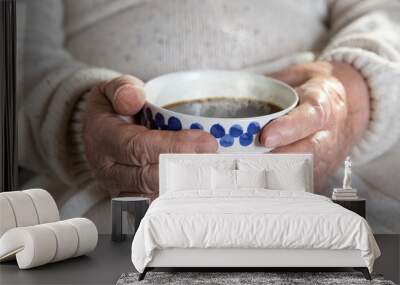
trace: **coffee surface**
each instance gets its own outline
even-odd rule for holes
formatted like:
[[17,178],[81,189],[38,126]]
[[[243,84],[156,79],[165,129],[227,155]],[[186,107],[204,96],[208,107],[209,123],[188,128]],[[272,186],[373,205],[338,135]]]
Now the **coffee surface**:
[[282,108],[272,103],[251,98],[236,98],[216,97],[214,98],[210,98],[191,100],[177,102],[163,106],[163,108],[173,111],[185,114],[205,117],[228,118],[241,118],[263,116],[284,110]]

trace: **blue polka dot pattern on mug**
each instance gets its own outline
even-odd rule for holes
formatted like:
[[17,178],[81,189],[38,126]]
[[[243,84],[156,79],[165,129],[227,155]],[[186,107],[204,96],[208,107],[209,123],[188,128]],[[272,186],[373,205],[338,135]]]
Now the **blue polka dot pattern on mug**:
[[168,120],[168,130],[178,131],[182,129],[182,125],[180,120],[177,118],[173,116],[171,116]]
[[252,135],[248,133],[244,133],[239,137],[239,141],[240,145],[245,146],[249,146],[253,141],[253,135]]
[[261,129],[259,123],[257,122],[252,122],[248,125],[247,132],[248,134],[253,135],[254,135],[260,132]]
[[199,123],[192,123],[190,127],[190,129],[195,129],[202,130],[204,129],[202,125]]
[[[253,121],[246,125],[235,124],[226,128],[222,125],[218,123],[212,125],[209,132],[217,139],[220,146],[224,148],[228,148],[233,146],[236,140],[239,145],[243,147],[250,146],[255,141],[255,137],[260,133],[261,129],[260,125],[257,121]],[[143,115],[146,125],[151,128],[156,129],[178,131],[183,129],[181,120],[174,116],[169,117],[169,118],[158,112],[153,116],[152,112],[148,107],[143,111]],[[194,122],[190,124],[189,128],[195,130],[205,130],[204,126],[198,122]]]
[[238,137],[243,134],[243,129],[240,125],[236,124],[232,126],[231,126],[229,130],[229,135],[233,137]]
[[220,145],[223,147],[229,147],[233,145],[234,143],[234,139],[231,135],[227,134],[221,138],[220,141]]
[[161,129],[165,126],[165,121],[164,117],[161,113],[157,113],[155,116],[155,124],[156,128]]
[[225,135],[225,131],[224,127],[219,124],[214,124],[210,129],[210,133],[216,138],[221,138]]

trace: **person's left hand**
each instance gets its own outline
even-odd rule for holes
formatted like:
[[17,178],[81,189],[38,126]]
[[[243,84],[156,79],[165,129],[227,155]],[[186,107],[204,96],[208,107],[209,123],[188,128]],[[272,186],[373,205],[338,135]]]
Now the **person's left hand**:
[[329,177],[334,174],[338,167],[356,144],[361,140],[363,134],[367,127],[369,118],[369,99],[368,88],[360,73],[350,65],[341,63],[315,62],[291,67],[281,72],[270,75],[287,83],[296,88],[300,99],[300,105],[288,114],[273,121],[263,128],[260,138],[260,142],[267,147],[272,148],[274,153],[312,153],[314,157],[314,178],[316,191],[320,191]]

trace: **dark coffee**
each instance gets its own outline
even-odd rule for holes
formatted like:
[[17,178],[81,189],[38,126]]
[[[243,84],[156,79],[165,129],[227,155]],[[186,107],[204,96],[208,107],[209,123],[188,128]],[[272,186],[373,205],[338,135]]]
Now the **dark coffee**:
[[163,106],[163,108],[173,111],[185,114],[205,117],[228,118],[241,118],[263,116],[284,110],[282,108],[272,103],[260,100],[256,100],[251,98],[236,98],[216,97],[214,98],[210,98],[182,101]]

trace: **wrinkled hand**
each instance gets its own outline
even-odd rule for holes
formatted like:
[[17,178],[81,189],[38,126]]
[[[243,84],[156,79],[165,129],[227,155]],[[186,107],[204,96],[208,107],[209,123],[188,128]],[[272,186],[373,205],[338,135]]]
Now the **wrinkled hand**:
[[273,153],[312,153],[314,157],[314,176],[316,192],[322,189],[327,180],[336,170],[353,148],[360,140],[367,126],[369,118],[369,103],[368,88],[361,75],[354,68],[349,65],[341,63],[317,62],[308,64],[293,66],[281,72],[270,75],[285,82],[296,88],[300,98],[300,105],[287,115],[273,121],[263,128],[259,141],[266,146],[275,148]]
[[94,87],[87,96],[87,108],[84,121],[84,136],[86,157],[101,187],[106,189],[111,195],[115,196],[123,192],[134,193],[152,198],[158,196],[158,159],[160,153],[202,153],[217,152],[217,142],[210,134],[198,130],[168,131],[150,130],[143,126],[138,124],[138,120],[135,116],[142,108],[145,102],[145,95],[143,89],[143,82],[136,78],[126,75]]

